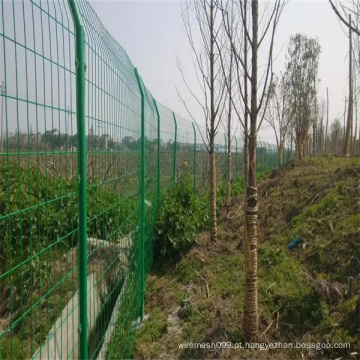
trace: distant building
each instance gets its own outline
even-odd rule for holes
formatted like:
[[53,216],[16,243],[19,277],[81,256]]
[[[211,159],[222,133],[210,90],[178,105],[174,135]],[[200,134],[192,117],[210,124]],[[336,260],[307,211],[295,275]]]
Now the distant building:
[[49,130],[44,133],[45,138],[46,137],[51,136],[57,136],[59,135],[59,131],[56,129],[51,129],[53,130]]
[[134,144],[135,146],[136,140],[131,136],[127,136],[123,138],[122,143],[124,149],[128,148],[128,149],[132,147]]
[[101,139],[100,144],[102,149],[104,150],[108,150],[109,146],[109,141],[111,140],[111,136],[108,134],[103,134],[101,137]]
[[89,150],[95,150],[99,149],[100,145],[100,140],[99,136],[90,134],[92,135],[90,135],[86,136],[86,142],[88,151]]

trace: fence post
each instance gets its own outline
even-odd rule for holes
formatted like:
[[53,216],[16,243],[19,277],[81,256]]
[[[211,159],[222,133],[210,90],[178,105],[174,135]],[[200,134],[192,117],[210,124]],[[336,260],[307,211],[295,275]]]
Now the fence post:
[[227,138],[225,132],[224,135],[224,141],[225,157],[225,165],[224,180],[227,181],[227,177],[228,171],[227,166],[228,168],[227,164],[228,166],[227,157]]
[[196,132],[195,127],[193,121],[192,124],[194,135],[194,195],[196,199]]
[[175,185],[176,181],[177,163],[177,123],[175,114],[173,111],[173,116],[175,127],[175,132],[174,149],[174,161],[173,178],[173,182]]
[[155,98],[153,98],[155,108],[157,115],[158,130],[157,132],[158,142],[157,140],[158,151],[157,165],[158,181],[157,185],[158,195],[158,212],[160,212],[161,200],[161,187],[160,176],[161,170],[160,172],[161,160],[161,150],[160,131],[160,116],[159,112]]
[[76,0],[69,0],[69,4],[75,28],[76,76],[76,96],[77,116],[78,166],[78,214],[79,218],[78,243],[78,259],[79,293],[79,320],[78,324],[79,342],[79,359],[88,359],[87,302],[87,213],[86,190],[86,145],[85,122],[85,53],[84,49],[85,41],[85,35],[84,30],[75,1]]
[[141,182],[140,180],[141,186],[141,230],[140,234],[141,240],[141,316],[141,322],[143,321],[144,315],[144,308],[145,286],[145,93],[141,78],[136,67],[135,69],[135,73],[139,87],[140,92],[141,96]]
[[236,147],[235,162],[235,179],[239,178],[238,177],[238,142],[236,136],[235,138]]

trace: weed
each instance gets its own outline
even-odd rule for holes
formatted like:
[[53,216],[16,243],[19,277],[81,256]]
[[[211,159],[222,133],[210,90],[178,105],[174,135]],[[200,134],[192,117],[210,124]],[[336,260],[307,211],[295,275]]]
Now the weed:
[[183,176],[179,182],[170,188],[163,201],[160,213],[155,225],[155,256],[171,256],[184,252],[194,244],[196,234],[209,227],[209,212],[208,197],[200,193],[196,198],[194,197],[192,180],[187,171],[187,167],[185,167]]

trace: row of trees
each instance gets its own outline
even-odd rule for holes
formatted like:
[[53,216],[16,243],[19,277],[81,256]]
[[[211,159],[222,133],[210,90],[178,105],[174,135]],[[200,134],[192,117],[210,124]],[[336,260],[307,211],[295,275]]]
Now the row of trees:
[[[246,267],[245,302],[243,325],[244,334],[247,339],[253,339],[257,336],[258,326],[257,285],[258,205],[258,198],[256,180],[256,161],[257,135],[265,115],[264,111],[269,101],[268,87],[272,82],[273,74],[272,69],[274,38],[277,25],[286,0],[262,3],[259,10],[259,0],[246,1],[236,0],[196,0],[186,3],[183,13],[184,28],[193,54],[193,63],[199,88],[197,93],[189,83],[180,63],[179,68],[189,92],[202,110],[206,123],[206,134],[201,134],[209,152],[210,170],[210,195],[211,241],[217,240],[216,212],[216,184],[215,137],[221,125],[228,129],[228,146],[230,146],[235,129],[240,126],[245,138],[245,156],[246,202],[245,216],[246,220],[244,246]],[[263,72],[259,72],[258,55],[260,47],[267,54]],[[228,197],[230,197],[231,171],[228,173]],[[196,38],[195,33],[200,35],[200,41]],[[262,11],[260,26],[259,11]],[[231,120],[234,112],[236,121]],[[189,109],[187,103],[183,100],[185,107]],[[228,160],[231,164],[231,151]],[[190,116],[195,120],[194,116],[189,112]]]
[[269,105],[265,110],[265,118],[274,131],[279,153],[279,164],[282,165],[282,154],[286,141],[292,150],[295,144],[296,152],[296,158],[301,160],[304,156],[308,154],[308,143],[311,125],[315,126],[319,113],[318,91],[317,86],[319,82],[318,76],[319,58],[321,47],[318,39],[309,37],[301,34],[296,34],[290,38],[286,59],[285,71],[278,76],[274,76],[274,80],[270,85],[268,90],[269,100]]
[[[346,110],[346,99],[345,101],[343,145],[343,155],[346,156],[354,155],[359,146],[357,139],[357,130],[358,96],[360,89],[357,82],[357,76],[360,71],[360,58],[358,55],[360,51],[360,3],[356,0],[350,0],[339,4],[339,8],[335,6],[332,0],[329,0],[330,4],[341,23],[345,25],[348,31],[349,47],[348,57],[349,59],[349,73],[348,82],[349,88],[348,105]],[[340,124],[336,124],[334,130],[338,130]],[[345,123],[345,114],[347,114],[346,126]]]
[[[284,72],[278,75],[273,74],[273,53],[275,34],[286,0],[265,1],[260,3],[256,0],[190,0],[183,8],[183,20],[185,32],[193,55],[193,67],[198,87],[196,91],[180,61],[178,64],[180,72],[189,93],[202,110],[206,124],[206,133],[201,135],[209,153],[210,173],[210,195],[211,241],[217,240],[216,212],[216,182],[215,137],[220,127],[226,128],[229,148],[235,132],[240,128],[244,136],[244,152],[246,195],[244,247],[246,280],[243,322],[243,334],[248,341],[256,339],[258,332],[257,267],[257,254],[259,225],[258,220],[258,197],[256,177],[257,136],[264,120],[274,129],[279,155],[279,162],[281,166],[285,144],[289,145],[298,160],[309,154],[330,152],[337,152],[339,146],[343,146],[343,154],[348,156],[355,143],[357,130],[352,132],[353,94],[353,71],[352,56],[353,48],[350,44],[349,69],[350,75],[348,116],[346,127],[342,128],[336,119],[329,127],[328,104],[318,98],[318,72],[321,47],[318,39],[296,33],[289,41]],[[352,44],[352,34],[356,29],[350,17],[348,25],[349,31],[349,43]],[[228,166],[228,200],[231,192],[231,166]],[[179,94],[185,107],[196,124],[196,120],[184,98]],[[231,151],[228,151],[228,160],[231,164]],[[258,57],[260,48],[262,57],[261,64]]]
[[318,75],[318,67],[321,48],[318,39],[309,37],[298,33],[290,39],[286,61],[285,71],[278,76],[274,76],[274,80],[269,88],[269,104],[265,112],[265,119],[274,131],[279,153],[279,164],[282,165],[282,154],[285,144],[289,145],[290,149],[296,148],[296,158],[302,159],[304,155],[313,155],[330,153],[347,156],[353,156],[360,151],[357,137],[358,129],[357,125],[358,103],[357,98],[359,90],[356,86],[357,67],[353,61],[355,50],[359,53],[360,47],[352,47],[352,32],[350,28],[349,35],[349,94],[348,101],[345,100],[345,110],[343,116],[343,126],[340,118],[335,118],[329,126],[329,97],[327,88],[326,101],[319,98],[318,87],[319,82]]
[[318,87],[319,82],[318,75],[319,57],[321,49],[319,40],[302,34],[297,34],[291,37],[287,53],[285,71],[274,78],[268,89],[269,97],[269,105],[265,110],[265,118],[267,122],[274,131],[276,141],[279,153],[279,164],[282,165],[282,153],[286,143],[291,149],[296,148],[296,158],[302,159],[304,155],[310,155],[331,153],[346,156],[353,156],[359,153],[360,149],[358,137],[358,96],[360,88],[357,83],[357,76],[360,70],[360,59],[358,55],[360,51],[360,43],[359,36],[354,37],[352,33],[359,34],[360,16],[360,6],[358,2],[354,1],[346,6],[340,3],[341,13],[331,0],[328,1],[341,21],[348,28],[349,50],[348,54],[349,64],[349,83],[348,98],[345,98],[345,109],[342,118],[333,119],[329,127],[329,94],[327,88],[326,101],[319,98]]

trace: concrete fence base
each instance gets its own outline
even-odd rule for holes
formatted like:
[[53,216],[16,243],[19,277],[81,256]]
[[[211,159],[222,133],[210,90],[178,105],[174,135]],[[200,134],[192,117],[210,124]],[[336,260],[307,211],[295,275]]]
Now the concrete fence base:
[[[132,246],[132,239],[128,235],[117,244],[114,244],[103,240],[88,238],[88,245],[89,261],[101,262],[100,269],[104,269],[109,262],[115,260],[115,265],[109,273],[106,273],[107,278],[98,279],[98,274],[92,272],[87,278],[87,303],[88,335],[96,330],[97,319],[104,303],[121,277],[125,278],[124,279],[121,290],[114,307],[110,321],[109,327],[104,336],[104,342],[100,350],[98,358],[103,360],[105,357],[107,344],[110,340],[111,332],[109,329],[113,329],[118,316],[123,294],[126,290],[127,270],[128,261]],[[77,291],[64,308],[60,316],[50,330],[48,334],[45,342],[34,354],[32,359],[36,360],[45,359],[78,359],[78,347],[79,336],[78,332],[79,312],[78,308],[79,300],[79,291]],[[90,268],[96,268],[96,265]]]

